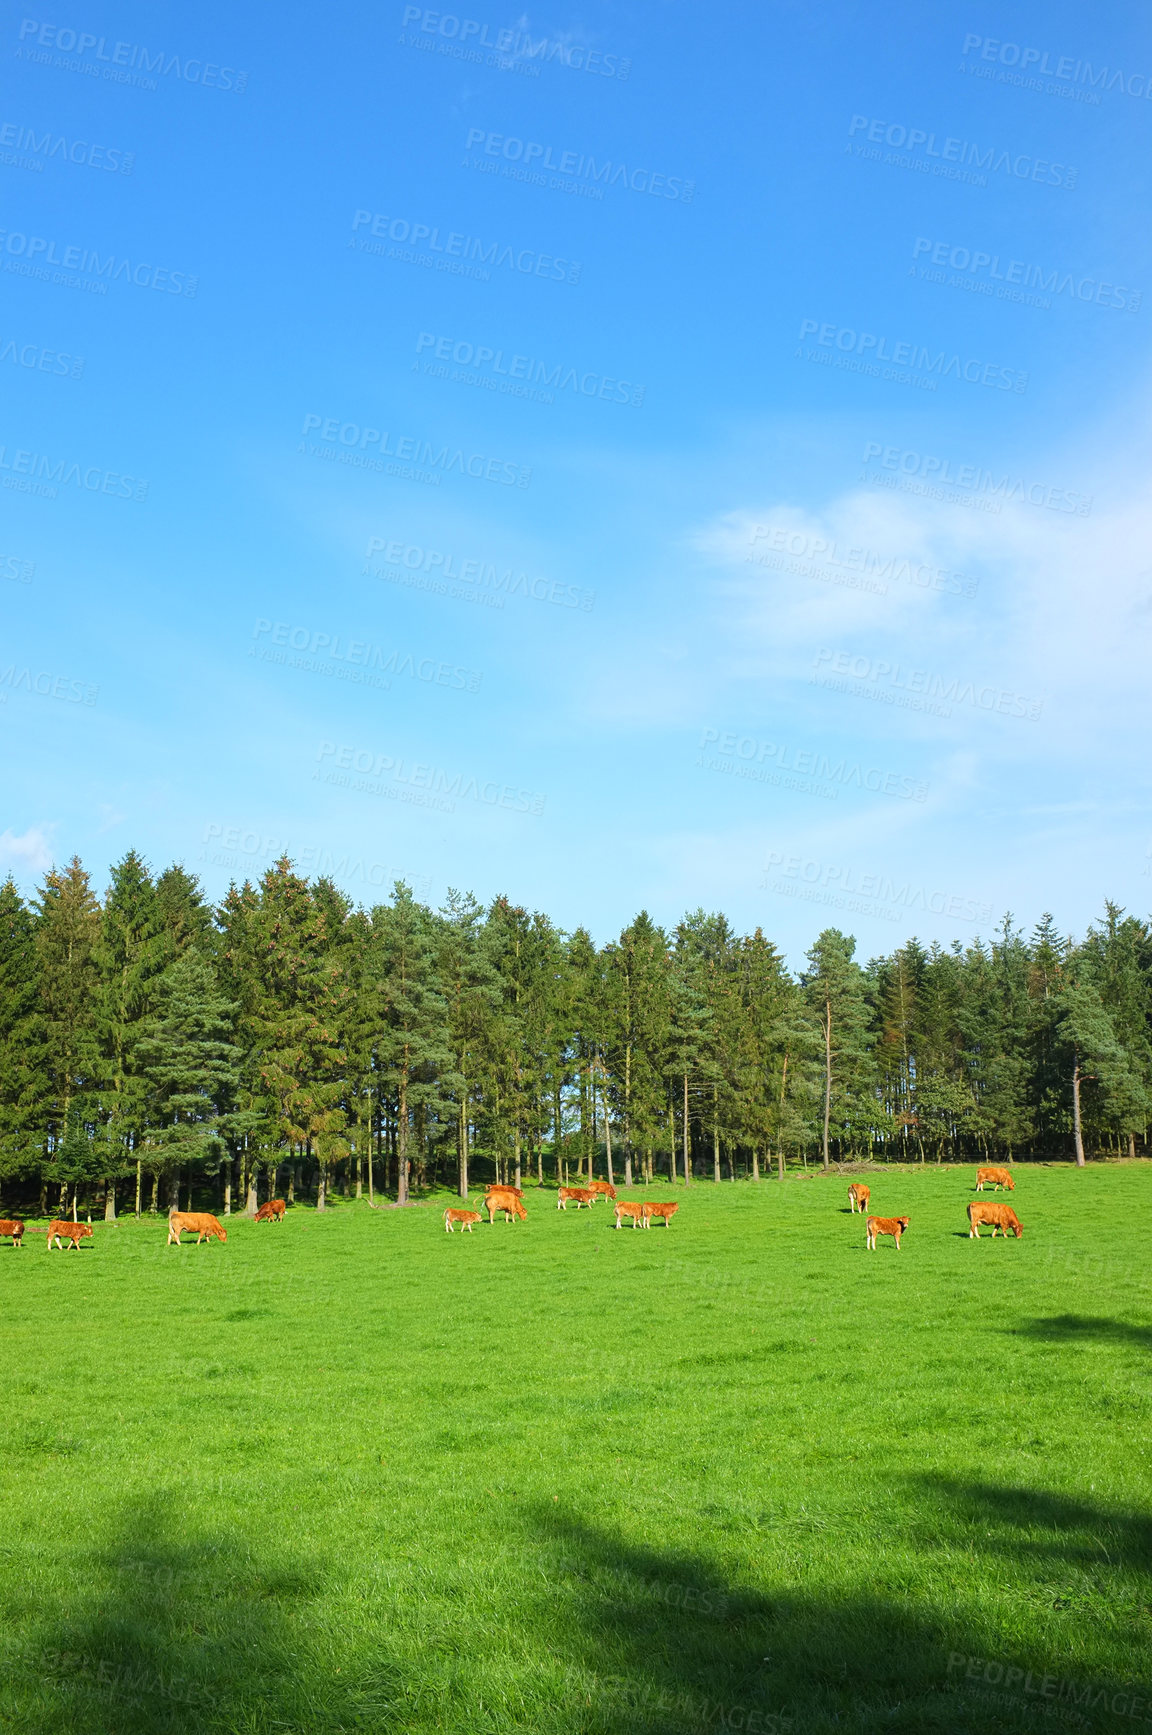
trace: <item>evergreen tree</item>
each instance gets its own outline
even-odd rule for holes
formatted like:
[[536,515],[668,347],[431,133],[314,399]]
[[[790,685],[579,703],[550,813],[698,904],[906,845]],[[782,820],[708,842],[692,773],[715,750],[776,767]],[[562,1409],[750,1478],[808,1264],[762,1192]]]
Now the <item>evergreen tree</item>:
[[148,1145],[158,1166],[173,1174],[183,1169],[213,1171],[223,1155],[222,1123],[235,1102],[239,1084],[241,1051],[232,1039],[237,1007],[223,996],[210,963],[190,946],[166,969],[155,988],[155,1011],[146,1018],[136,1046],[148,1095]]
[[45,1129],[41,1110],[49,1092],[33,917],[10,875],[0,887],[0,1179],[22,1175],[44,1160]]
[[44,1029],[47,1094],[45,1105],[47,1166],[44,1178],[64,1184],[65,1176],[55,1174],[52,1160],[68,1129],[75,1124],[92,1124],[99,1116],[100,1061],[96,1019],[99,989],[96,953],[100,938],[100,908],[79,858],[74,856],[66,870],[50,870],[33,906],[36,914],[34,941]]
[[855,940],[835,929],[824,929],[807,954],[808,970],[803,979],[807,1002],[821,1030],[824,1065],[821,1150],[824,1171],[830,1169],[830,1141],[834,1130],[840,1143],[861,1126],[870,1126],[875,1114],[874,1104],[862,1102],[870,1050],[870,1023],[864,972],[854,960]]

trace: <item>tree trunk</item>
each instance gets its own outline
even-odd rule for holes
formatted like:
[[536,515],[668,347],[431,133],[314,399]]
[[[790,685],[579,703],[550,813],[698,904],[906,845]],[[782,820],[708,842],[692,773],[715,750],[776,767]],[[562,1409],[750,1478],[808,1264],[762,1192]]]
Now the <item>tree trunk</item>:
[[78,1221],[77,1209],[78,1191],[78,1183],[73,1185],[72,1204],[72,1222]]
[[604,1096],[604,1114],[606,1153],[607,1179],[610,1186],[614,1185],[613,1160],[612,1153],[610,1119],[610,1109],[607,1092],[607,1085],[605,1079]]
[[1131,1131],[1128,1134],[1128,1154],[1129,1160],[1136,1160],[1136,1150],[1135,1133]]
[[468,1131],[466,1102],[462,1096],[458,1114],[458,1191],[460,1199],[467,1200],[469,1192],[468,1153]]
[[683,1153],[684,1181],[686,1186],[691,1184],[690,1120],[689,1109],[688,1073],[683,1075]]
[[713,1090],[713,1178],[715,1184],[720,1184],[721,1177],[720,1143],[718,1125],[718,1090],[715,1084]]
[[676,1155],[675,1114],[671,1093],[669,1090],[668,1115],[670,1150],[669,1164],[670,1180],[674,1184],[677,1178]]
[[228,1216],[232,1214],[232,1159],[229,1155],[225,1160],[222,1166],[223,1180],[223,1209],[224,1215]]
[[135,1187],[135,1216],[138,1221],[141,1213],[142,1162],[139,1158],[136,1164]]
[[153,1171],[152,1180],[151,1196],[149,1210],[150,1215],[157,1215],[159,1208],[159,1171]]
[[252,1165],[248,1172],[245,1210],[244,1215],[254,1219],[258,1208],[258,1197],[257,1174],[256,1166]]
[[518,1124],[514,1131],[514,1168],[515,1178],[514,1182],[515,1188],[519,1191],[522,1185],[521,1133]]
[[1080,1095],[1081,1075],[1078,1050],[1074,1050],[1072,1082],[1073,1126],[1076,1163],[1078,1167],[1086,1167],[1082,1130],[1081,1105]]
[[170,1211],[179,1209],[179,1175],[177,1169],[169,1170],[168,1179],[168,1198]]
[[754,1182],[759,1182],[760,1178],[759,1155],[759,1147],[754,1145],[752,1148],[752,1178]]
[[288,1170],[288,1184],[286,1200],[286,1205],[293,1205],[295,1201],[298,1165],[294,1160],[289,1163]]
[[829,1143],[830,1107],[832,1080],[831,1045],[831,1005],[830,998],[826,998],[826,1005],[824,1031],[825,1039],[825,1084],[822,1141],[823,1168],[826,1174],[830,1168]]
[[106,1179],[105,1184],[104,1219],[107,1222],[116,1220],[116,1205],[115,1182],[111,1179]]
[[397,1204],[404,1205],[408,1202],[409,1168],[407,1149],[408,1119],[407,1100],[407,1080],[402,1075],[399,1088],[396,1139],[397,1183]]
[[318,1155],[317,1160],[318,1165],[317,1172],[317,1199],[316,1208],[318,1212],[327,1210],[326,1204],[328,1187],[327,1164],[324,1155]]

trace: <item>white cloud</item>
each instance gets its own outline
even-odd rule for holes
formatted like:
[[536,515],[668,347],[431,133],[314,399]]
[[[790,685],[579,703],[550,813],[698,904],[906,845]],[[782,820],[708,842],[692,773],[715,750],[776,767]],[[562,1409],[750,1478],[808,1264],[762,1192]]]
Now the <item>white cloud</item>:
[[0,834],[0,870],[12,871],[15,877],[25,879],[39,876],[51,867],[55,858],[51,834],[55,829],[54,822],[30,827],[22,834],[16,834],[9,828]]

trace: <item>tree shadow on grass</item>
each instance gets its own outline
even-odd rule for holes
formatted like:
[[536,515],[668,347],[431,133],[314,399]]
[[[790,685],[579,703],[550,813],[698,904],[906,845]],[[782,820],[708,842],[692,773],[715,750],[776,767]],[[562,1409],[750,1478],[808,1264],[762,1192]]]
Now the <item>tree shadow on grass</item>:
[[194,1512],[183,1519],[175,1499],[137,1508],[114,1543],[94,1558],[78,1549],[86,1587],[70,1597],[50,1583],[35,1589],[17,1651],[9,1630],[0,1696],[0,1726],[31,1735],[204,1735],[214,1732],[310,1731],[318,1735],[354,1728],[400,1728],[398,1673],[379,1661],[369,1676],[341,1675],[340,1658],[309,1632],[309,1612],[327,1585],[325,1568],[283,1545],[256,1556],[234,1532],[208,1525]]
[[1065,1565],[1106,1569],[1118,1580],[1152,1578],[1152,1514],[1107,1507],[1084,1498],[1019,1487],[935,1476],[919,1483],[937,1507],[958,1524],[957,1538],[964,1537],[980,1552]]
[[1016,1328],[1016,1335],[1044,1341],[1063,1343],[1088,1341],[1092,1339],[1148,1349],[1152,1348],[1152,1328],[1109,1318],[1066,1314],[1047,1318],[1036,1319]]
[[[1092,1643],[1080,1644],[1076,1667],[1060,1662],[1034,1629],[1006,1640],[998,1610],[989,1606],[980,1628],[950,1608],[946,1590],[936,1608],[878,1592],[806,1593],[797,1579],[768,1594],[736,1588],[690,1553],[629,1545],[588,1522],[543,1506],[528,1514],[552,1556],[565,1618],[540,1616],[539,1626],[567,1665],[579,1717],[550,1725],[591,1735],[666,1735],[715,1727],[761,1733],[881,1730],[959,1734],[1035,1729],[1037,1715],[1055,1710],[1039,1697],[1044,1677],[1057,1682],[1062,1725],[1085,1730],[1116,1726],[1111,1712],[1092,1709],[1093,1697],[1113,1693],[1117,1670],[1103,1662],[1092,1672]],[[935,1502],[950,1491],[932,1489]]]

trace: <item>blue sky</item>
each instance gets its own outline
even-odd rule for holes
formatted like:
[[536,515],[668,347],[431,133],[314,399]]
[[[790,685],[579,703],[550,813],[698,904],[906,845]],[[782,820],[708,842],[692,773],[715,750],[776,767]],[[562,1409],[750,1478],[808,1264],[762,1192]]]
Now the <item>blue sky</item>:
[[518,12],[479,0],[454,13],[397,4],[342,9],[106,6],[79,0],[71,11],[4,9],[0,342],[0,723],[5,739],[0,861],[29,890],[49,863],[80,853],[99,883],[128,846],[195,871],[215,897],[283,850],[371,902],[400,875],[436,904],[450,885],[509,896],[607,940],[642,906],[668,924],[699,903],[770,933],[795,961],[828,922],[855,933],[866,957],[913,933],[945,943],[989,932],[1005,910],[1080,931],[1108,898],[1148,911],[1147,633],[1152,614],[1148,409],[1152,28],[1137,9],[1003,6],[595,5]]

